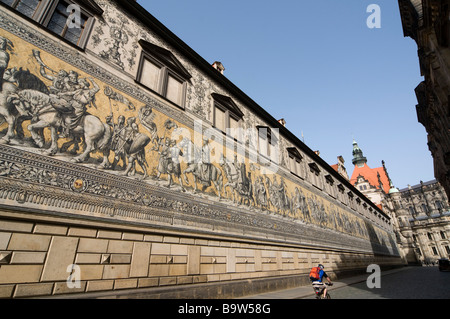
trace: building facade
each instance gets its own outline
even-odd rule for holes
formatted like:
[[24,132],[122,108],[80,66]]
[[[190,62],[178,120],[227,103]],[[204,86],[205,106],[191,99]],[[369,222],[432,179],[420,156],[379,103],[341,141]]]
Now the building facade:
[[352,162],[354,166],[350,182],[353,185],[381,209],[386,212],[392,211],[388,202],[388,196],[393,185],[389,177],[384,161],[382,163],[382,167],[370,168],[367,163],[367,158],[363,156],[363,151],[358,145],[356,141],[353,141],[353,152],[352,150],[353,157]]
[[391,217],[399,249],[404,260],[410,264],[437,264],[437,260],[441,258],[450,258],[449,238],[450,234],[450,208],[448,198],[443,187],[435,180],[398,190],[394,185],[388,174],[384,161],[382,163],[382,167],[370,168],[367,164],[367,158],[363,156],[363,152],[354,140],[353,145],[353,158],[352,163],[355,165],[350,182],[376,205]]
[[434,160],[434,175],[446,191],[447,197],[450,197],[450,109],[450,47],[450,0],[399,0],[399,5],[404,34],[405,37],[410,37],[417,43],[420,71],[424,79],[415,89],[418,102],[416,108],[418,120],[425,128],[428,134],[428,145]]
[[450,258],[450,208],[445,191],[441,185],[435,180],[432,181],[425,182],[399,190],[399,192],[391,195],[395,211],[395,215],[398,221],[398,231],[403,238],[403,243],[400,245],[408,256],[408,260],[412,263],[418,263],[424,265],[436,265],[439,258]]
[[[288,130],[225,77],[225,69],[220,62],[208,63],[134,1],[76,0],[8,1],[0,1],[0,70],[3,75],[0,96],[1,131],[0,158],[0,297],[9,298],[103,292],[104,296],[126,291],[131,296],[162,297],[237,297],[267,289],[285,287],[307,280],[310,268],[319,262],[324,264],[333,276],[365,269],[369,263],[389,267],[403,265],[396,243],[392,220]],[[167,295],[157,293],[162,286]]]

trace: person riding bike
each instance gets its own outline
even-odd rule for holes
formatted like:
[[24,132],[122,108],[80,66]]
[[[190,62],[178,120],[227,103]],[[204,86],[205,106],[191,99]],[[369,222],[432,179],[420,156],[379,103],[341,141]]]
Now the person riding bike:
[[313,285],[322,289],[323,289],[323,298],[326,298],[327,291],[327,287],[326,286],[323,282],[323,278],[326,278],[329,284],[332,285],[332,283],[329,277],[324,270],[324,266],[320,263],[317,267],[313,267],[310,272],[310,279]]

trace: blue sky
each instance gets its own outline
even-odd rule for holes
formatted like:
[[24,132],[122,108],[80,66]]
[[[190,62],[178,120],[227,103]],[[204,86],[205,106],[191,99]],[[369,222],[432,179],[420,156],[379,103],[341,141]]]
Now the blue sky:
[[[285,118],[287,128],[301,139],[303,133],[305,143],[313,150],[319,150],[322,158],[331,165],[337,163],[337,156],[343,155],[349,176],[353,172],[352,157],[352,140],[356,140],[367,158],[369,167],[380,167],[383,159],[395,187],[402,188],[434,179],[432,157],[428,148],[425,128],[417,121],[415,88],[423,79],[420,75],[417,47],[413,40],[403,36],[398,3],[394,0],[317,0],[313,1],[295,0],[230,0],[226,1],[202,0],[183,1],[179,0],[137,0],[140,4],[208,62],[221,61],[225,67],[225,76],[262,107],[277,119]],[[370,14],[365,11],[370,4],[378,4],[381,10],[381,29],[371,29],[367,27],[366,21]]]

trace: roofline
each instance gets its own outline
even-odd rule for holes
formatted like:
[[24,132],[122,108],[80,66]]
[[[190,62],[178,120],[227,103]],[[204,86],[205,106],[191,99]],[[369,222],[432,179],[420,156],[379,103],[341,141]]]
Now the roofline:
[[348,181],[343,177],[319,156],[313,151],[296,136],[246,94],[227,78],[215,69],[202,57],[177,36],[151,14],[136,1],[124,1],[116,0],[116,3],[142,22],[159,35],[203,71],[239,98],[244,103],[270,124],[274,128],[278,128],[281,133],[313,159],[317,162],[327,171],[342,183],[352,190],[356,194],[367,202],[373,208],[384,217],[390,220],[391,218],[369,200]]
[[[416,189],[421,187],[422,186],[426,186],[436,184],[439,182],[435,179],[425,182],[422,183],[424,184],[418,184],[411,186],[411,189]],[[406,187],[402,189],[399,189],[399,192],[405,192],[410,190],[410,188],[408,187]]]

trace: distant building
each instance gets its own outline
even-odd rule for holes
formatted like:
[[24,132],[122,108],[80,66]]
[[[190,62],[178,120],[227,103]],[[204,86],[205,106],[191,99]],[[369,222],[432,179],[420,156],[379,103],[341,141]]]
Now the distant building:
[[348,174],[344,165],[345,161],[343,157],[342,156],[338,156],[337,159],[338,159],[338,163],[330,166],[334,169],[342,176],[347,180],[349,180],[349,178]]
[[450,0],[399,0],[399,5],[404,36],[411,37],[417,44],[421,76],[424,76],[424,81],[419,84],[415,90],[418,102],[416,107],[418,120],[425,128],[428,134],[428,145],[434,160],[434,176],[444,188],[450,198],[450,121],[450,52],[449,48],[450,42]]
[[349,182],[356,187],[363,194],[379,207],[385,211],[387,210],[387,197],[391,188],[391,183],[383,160],[382,167],[370,168],[367,164],[367,159],[363,155],[363,153],[356,141],[353,141],[353,157],[352,162],[354,165],[354,169]]
[[395,188],[388,174],[384,161],[382,161],[382,167],[370,168],[367,164],[367,160],[358,144],[354,140],[353,145],[353,159],[354,169],[350,182],[355,187],[388,215],[391,217],[396,235],[397,243],[406,262],[410,264],[435,264],[439,258],[450,258],[450,209],[446,192],[439,182],[434,180],[399,190]]
[[448,204],[448,199],[443,188],[436,180],[427,182],[421,182],[419,184],[402,189],[397,193],[391,194],[391,199],[394,204],[395,213],[399,232],[406,241],[400,244],[402,250],[409,253],[408,260],[414,260],[422,264],[434,264],[440,258],[450,258],[450,208]]

